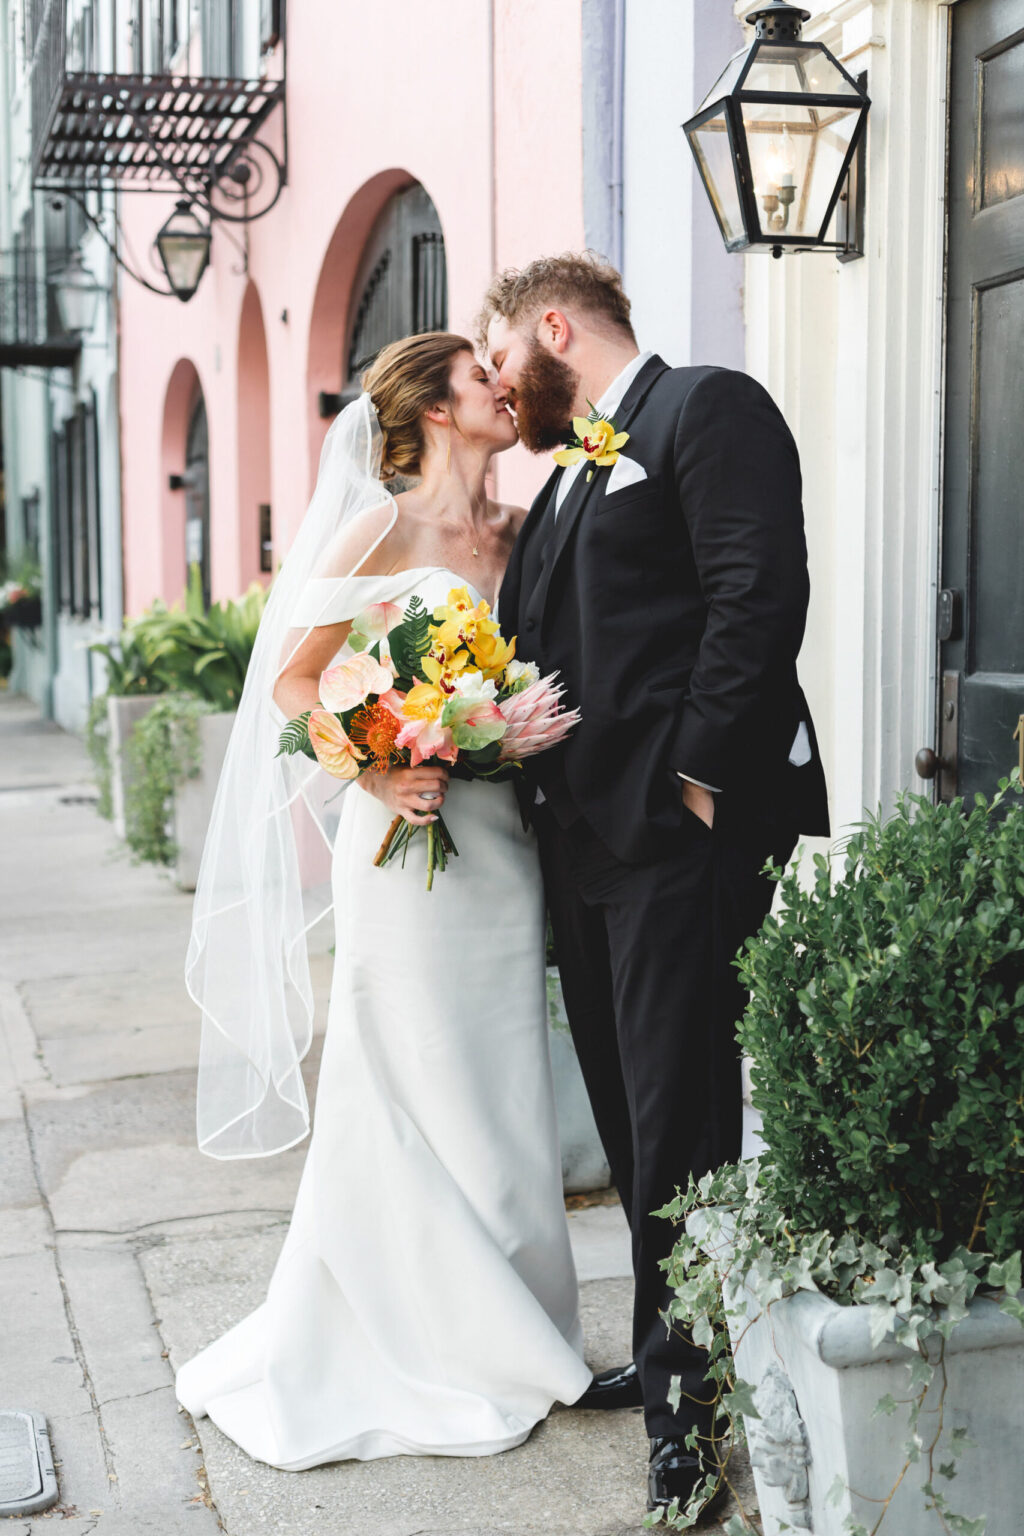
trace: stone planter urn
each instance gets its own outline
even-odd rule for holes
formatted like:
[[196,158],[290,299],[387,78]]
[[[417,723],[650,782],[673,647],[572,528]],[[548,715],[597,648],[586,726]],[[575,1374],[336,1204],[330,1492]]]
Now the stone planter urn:
[[124,747],[136,724],[158,701],[161,695],[132,695],[119,697],[108,696],[107,703],[109,763],[110,761],[112,819],[115,831],[121,838],[125,838],[125,790],[131,775],[131,768],[124,756]]
[[610,1172],[591,1109],[589,1100],[569,1030],[557,967],[551,966],[547,971],[549,1038],[561,1148],[564,1190],[568,1193],[583,1193],[607,1188],[611,1181]]
[[228,711],[198,716],[197,723],[199,742],[199,769],[197,775],[185,779],[175,790],[173,806],[173,838],[177,848],[174,879],[179,888],[186,891],[194,891],[218,782],[236,712]]
[[[737,1375],[752,1386],[760,1418],[745,1421],[764,1536],[807,1532],[815,1536],[845,1536],[851,1518],[872,1532],[905,1464],[903,1445],[908,1440],[909,1350],[889,1338],[873,1346],[867,1306],[842,1306],[817,1292],[801,1292],[774,1303],[766,1313],[749,1293],[748,1327],[739,1318],[729,1324]],[[1024,1462],[1018,1448],[1024,1426],[1024,1328],[989,1298],[976,1297],[945,1346],[945,1398],[937,1371],[920,1416],[918,1431],[927,1447],[942,1424],[933,1458],[934,1484],[957,1514],[972,1518],[987,1516],[986,1536],[1017,1536],[1024,1527]],[[905,1473],[882,1520],[879,1536],[943,1536],[950,1529],[928,1505],[923,1488],[931,1476],[926,1455]],[[953,1432],[965,1429],[973,1446],[956,1451],[956,1477],[948,1481],[937,1470],[950,1459]],[[890,1394],[898,1406],[892,1414],[876,1411],[876,1405]],[[700,1242],[703,1223],[700,1213],[686,1224]],[[836,1499],[837,1477],[843,1484],[842,1496]],[[719,1251],[728,1256],[727,1240]]]

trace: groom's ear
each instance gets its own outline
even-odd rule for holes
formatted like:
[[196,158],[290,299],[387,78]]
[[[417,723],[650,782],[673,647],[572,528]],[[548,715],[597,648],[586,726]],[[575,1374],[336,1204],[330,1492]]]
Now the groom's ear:
[[563,353],[571,342],[573,335],[572,324],[564,312],[553,308],[545,311],[540,318],[536,334],[539,340],[551,350],[559,354]]

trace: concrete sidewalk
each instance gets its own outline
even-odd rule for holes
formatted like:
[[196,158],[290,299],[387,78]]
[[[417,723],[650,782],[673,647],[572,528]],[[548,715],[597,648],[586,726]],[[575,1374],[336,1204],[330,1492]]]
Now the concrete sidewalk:
[[[173,1368],[260,1302],[285,1231],[305,1148],[257,1162],[217,1163],[198,1154],[194,1138],[194,1076],[199,1026],[181,979],[191,903],[160,870],[131,864],[108,824],[97,816],[84,746],[48,723],[23,699],[0,694],[0,1251],[0,1407],[37,1409],[50,1420],[62,1500],[48,1515],[0,1521],[0,1532],[40,1533],[58,1519],[70,1536],[200,1533],[363,1536],[627,1536],[642,1531],[647,1444],[640,1411],[597,1414],[557,1408],[522,1447],[492,1458],[397,1458],[287,1474],[253,1463],[205,1420],[196,1426],[174,1401]],[[596,1369],[628,1359],[631,1294],[627,1230],[618,1204],[598,1204],[570,1213],[591,1365]],[[330,977],[330,955],[320,951],[313,961],[322,1020]],[[319,1052],[306,1070],[312,1088]]]

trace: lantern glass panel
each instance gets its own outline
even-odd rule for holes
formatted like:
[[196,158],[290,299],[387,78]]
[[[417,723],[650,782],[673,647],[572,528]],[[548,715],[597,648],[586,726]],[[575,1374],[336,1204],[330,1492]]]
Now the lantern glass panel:
[[745,233],[731,141],[724,106],[722,110],[695,128],[688,131],[690,142],[724,240],[728,246],[744,239]]
[[177,292],[190,294],[194,292],[205,269],[209,251],[209,240],[193,233],[177,233],[169,231],[160,236],[158,244],[171,286]]
[[741,73],[747,58],[748,50],[743,48],[731,58],[720,75],[704,98],[698,111],[702,110],[714,102],[731,93]]
[[856,88],[837,65],[818,49],[761,44],[741,88],[741,95],[750,92],[766,92],[804,95],[809,93],[849,97],[853,102],[861,99]]
[[844,160],[861,113],[859,101],[857,107],[815,109],[789,104],[782,106],[743,102],[743,117],[759,218],[764,237],[798,238],[822,236],[826,212],[841,175]]

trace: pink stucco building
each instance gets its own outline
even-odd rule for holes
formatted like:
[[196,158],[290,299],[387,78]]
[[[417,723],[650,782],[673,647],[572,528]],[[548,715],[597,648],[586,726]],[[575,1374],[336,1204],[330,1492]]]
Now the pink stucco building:
[[[246,227],[215,224],[210,267],[189,304],[155,296],[131,280],[122,284],[120,346],[125,612],[135,614],[157,595],[173,601],[184,588],[187,557],[202,555],[212,597],[234,596],[283,558],[308,499],[325,430],[342,394],[364,343],[385,340],[387,328],[434,325],[445,312],[450,329],[469,331],[483,290],[495,268],[584,243],[583,29],[577,0],[448,0],[440,7],[404,0],[370,6],[311,0],[290,9],[286,76],[287,184],[272,211]],[[145,252],[173,206],[173,197],[125,197],[122,216],[127,246]],[[518,448],[499,465],[501,495],[528,500],[547,470]],[[263,132],[280,154],[285,120],[278,106]],[[281,44],[263,63],[270,73],[281,73]],[[171,489],[171,476],[185,476],[187,488]]]

